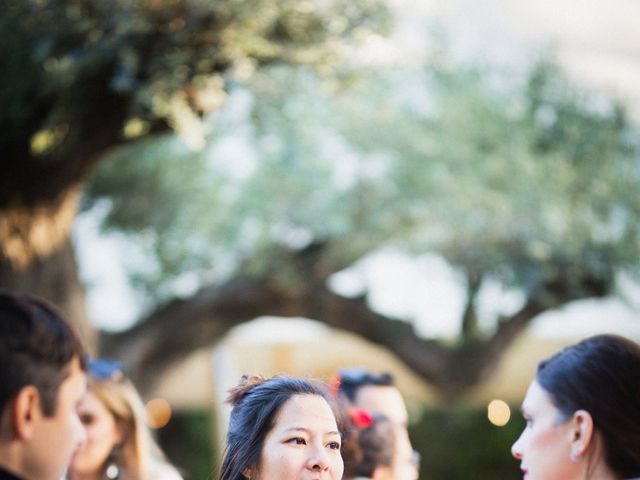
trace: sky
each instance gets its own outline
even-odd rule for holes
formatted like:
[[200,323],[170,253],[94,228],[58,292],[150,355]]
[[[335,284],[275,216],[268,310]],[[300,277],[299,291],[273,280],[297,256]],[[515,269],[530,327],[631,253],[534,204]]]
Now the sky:
[[[446,40],[455,59],[511,67],[524,67],[540,56],[552,54],[579,85],[614,95],[621,99],[640,121],[640,30],[637,25],[640,14],[640,0],[610,0],[606,2],[591,0],[453,0],[441,1],[419,0],[390,0],[397,13],[399,26],[390,39],[374,38],[367,49],[361,52],[363,62],[413,62],[425,57],[431,49],[429,32],[439,31]],[[369,287],[371,303],[379,311],[402,318],[415,318],[417,331],[426,336],[449,336],[455,334],[463,297],[455,273],[439,258],[426,255],[415,261],[395,251],[376,252],[331,281],[336,289],[349,294]],[[126,278],[121,259],[131,254],[129,246],[117,235],[104,236],[98,232],[100,208],[87,214],[80,215],[74,229],[82,277],[88,286],[88,309],[98,327],[115,330],[127,328],[141,312],[141,302],[126,286]],[[534,331],[541,335],[574,335],[577,328],[588,333],[594,333],[615,323],[620,333],[630,332],[640,339],[639,303],[628,305],[618,300],[608,300],[604,302],[581,302],[562,311],[545,314],[534,324]],[[481,317],[490,329],[498,304],[505,314],[519,306],[518,292],[503,291],[496,285],[487,285],[481,299]],[[557,330],[556,315],[564,315],[574,320],[562,322],[564,331]],[[630,299],[640,296],[637,288],[628,285]]]
[[633,0],[536,0],[393,0],[404,26],[395,34],[405,50],[410,49],[417,55],[424,51],[422,30],[428,25],[443,32],[454,54],[461,59],[507,65],[529,64],[538,55],[553,54],[575,80],[587,87],[605,91],[624,100],[636,113],[640,114],[640,44],[640,30],[637,26],[640,15],[640,2]]

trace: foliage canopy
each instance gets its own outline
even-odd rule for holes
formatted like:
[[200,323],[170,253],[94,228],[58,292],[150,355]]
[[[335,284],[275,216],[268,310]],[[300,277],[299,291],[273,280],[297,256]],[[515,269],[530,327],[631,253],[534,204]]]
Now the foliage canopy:
[[[408,365],[451,397],[488,375],[503,350],[537,314],[575,300],[612,293],[618,272],[638,272],[640,199],[637,132],[620,103],[576,88],[554,65],[542,61],[523,75],[449,65],[439,59],[417,70],[363,68],[353,56],[352,42],[389,27],[390,16],[381,0],[271,0],[210,2],[199,0],[1,0],[0,37],[0,136],[4,173],[0,178],[0,285],[32,289],[50,280],[50,292],[67,291],[64,301],[72,302],[78,279],[60,279],[60,272],[74,270],[68,232],[75,213],[76,193],[96,165],[101,165],[86,193],[86,204],[108,198],[105,226],[125,232],[138,246],[144,260],[132,271],[154,311],[129,331],[122,333],[106,353],[127,358],[132,372],[155,374],[186,351],[213,341],[239,323],[263,314],[308,316],[351,331],[393,349]],[[371,310],[365,295],[348,299],[331,290],[327,279],[373,252],[392,247],[414,254],[437,253],[460,271],[468,295],[457,343],[419,338],[409,325]],[[490,280],[521,293],[522,305],[496,322],[494,331],[480,331],[477,320],[477,298]],[[166,134],[172,127],[183,141]]]
[[275,266],[271,259],[282,247],[300,248],[315,241],[330,244],[323,266],[333,273],[380,249],[395,247],[414,254],[437,252],[465,275],[471,301],[485,278],[497,281],[551,307],[568,300],[610,293],[618,271],[638,272],[640,203],[637,139],[621,105],[578,90],[551,64],[541,63],[517,79],[477,69],[435,65],[414,72],[344,71],[339,79],[323,80],[307,69],[271,68],[257,75],[249,85],[237,87],[224,110],[210,121],[209,149],[193,154],[170,138],[134,145],[113,155],[91,184],[90,195],[112,199],[107,224],[136,236],[154,256],[156,267],[148,276],[137,274],[150,291],[169,297],[176,278],[191,272],[194,285],[226,280],[242,271],[258,275]]

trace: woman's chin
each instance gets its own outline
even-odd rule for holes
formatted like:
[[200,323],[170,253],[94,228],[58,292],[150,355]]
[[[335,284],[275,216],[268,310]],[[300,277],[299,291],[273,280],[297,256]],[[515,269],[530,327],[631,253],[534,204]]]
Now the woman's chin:
[[95,470],[88,465],[86,459],[81,451],[76,451],[72,457],[69,464],[68,470],[73,473],[81,475],[89,473]]

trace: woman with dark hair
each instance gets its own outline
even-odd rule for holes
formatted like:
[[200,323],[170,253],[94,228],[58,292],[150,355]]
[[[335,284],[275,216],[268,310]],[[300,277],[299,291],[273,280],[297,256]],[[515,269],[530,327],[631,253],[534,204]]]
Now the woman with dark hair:
[[521,409],[527,424],[522,434],[512,447],[512,455],[520,461],[525,479],[532,480],[575,480],[580,479],[615,480],[640,478],[640,347],[628,339],[611,335],[598,335],[568,347],[539,364],[536,377],[529,387]]
[[345,416],[349,425],[345,430],[345,438],[342,452],[345,465],[345,478],[352,480],[391,480],[395,478],[394,473],[396,434],[395,424],[388,418],[381,414],[371,414],[366,409],[352,409],[347,411]]
[[327,392],[322,385],[310,380],[281,376],[265,379],[258,376],[243,376],[239,385],[231,390],[227,400],[232,406],[224,458],[222,463],[220,480],[323,480],[341,480],[343,472],[343,463],[341,455],[341,436],[335,414],[329,402]]

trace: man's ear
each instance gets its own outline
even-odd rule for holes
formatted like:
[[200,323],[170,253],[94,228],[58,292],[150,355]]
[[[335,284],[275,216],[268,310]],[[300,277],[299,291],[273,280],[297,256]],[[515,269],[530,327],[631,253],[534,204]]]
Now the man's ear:
[[34,434],[37,421],[42,417],[39,392],[35,386],[31,385],[27,385],[21,389],[15,397],[13,403],[13,410],[11,413],[11,421],[15,435],[20,439],[28,440],[32,438]]
[[571,423],[570,437],[571,447],[571,459],[576,460],[587,451],[592,442],[594,431],[594,426],[591,414],[585,410],[577,410],[573,415],[570,421]]

